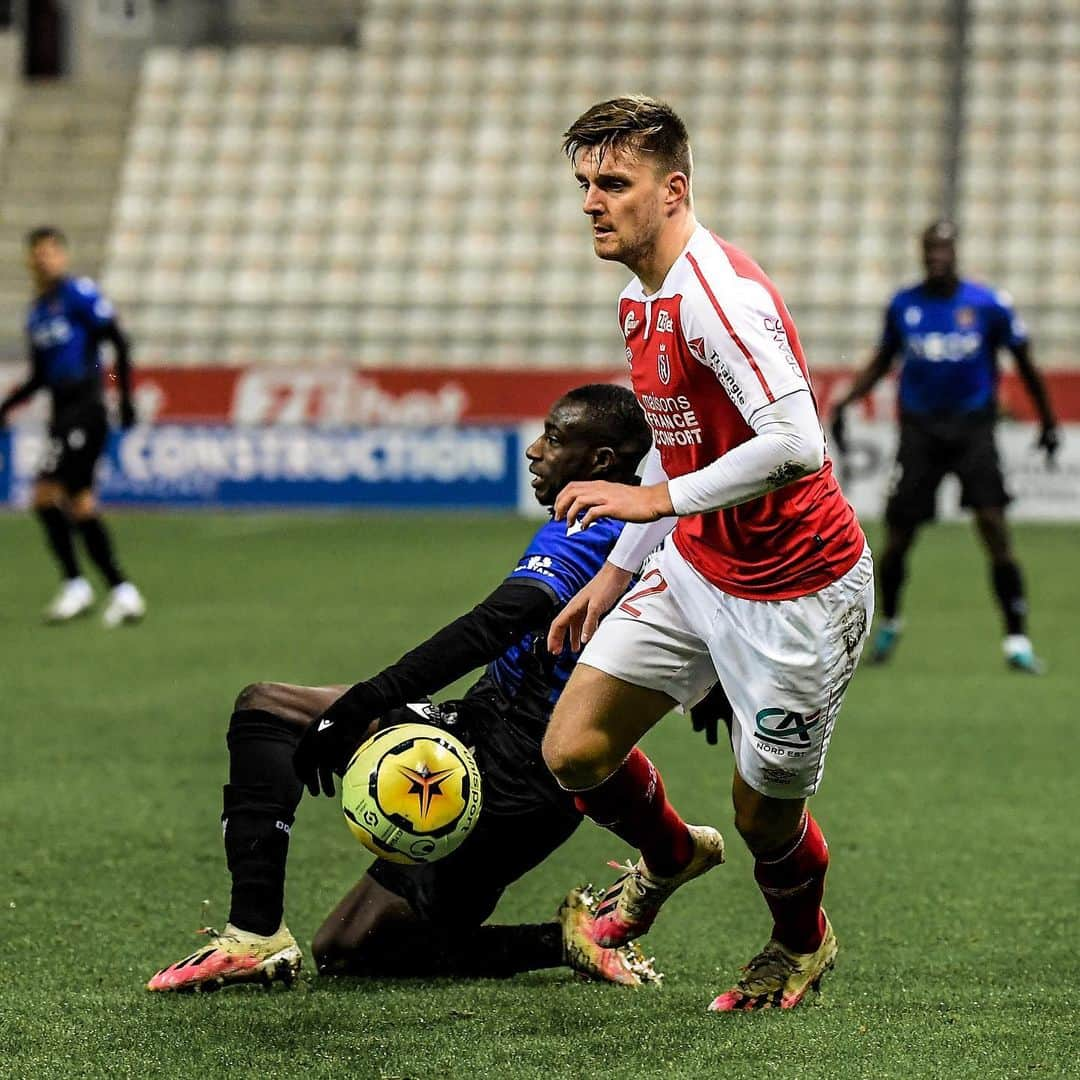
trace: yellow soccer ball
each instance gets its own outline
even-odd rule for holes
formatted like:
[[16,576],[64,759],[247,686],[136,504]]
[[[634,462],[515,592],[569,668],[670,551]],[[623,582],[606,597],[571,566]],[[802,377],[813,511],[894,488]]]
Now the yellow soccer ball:
[[352,756],[342,781],[342,809],[351,832],[376,856],[396,863],[421,864],[441,859],[459,846],[476,825],[482,804],[481,779],[473,754],[455,737],[429,724],[409,723],[383,729],[363,743]]

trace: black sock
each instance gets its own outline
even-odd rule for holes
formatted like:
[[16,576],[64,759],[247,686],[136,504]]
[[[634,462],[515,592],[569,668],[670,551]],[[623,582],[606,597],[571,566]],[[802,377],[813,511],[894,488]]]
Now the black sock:
[[344,973],[373,976],[424,977],[444,976],[502,978],[526,971],[564,966],[562,931],[558,922],[540,924],[512,925],[487,925],[457,930],[425,923],[396,925],[385,928],[363,945],[345,969]]
[[1013,561],[992,564],[992,578],[994,590],[1005,621],[1006,633],[1010,635],[1025,635],[1027,608],[1022,577],[1018,564]]
[[49,546],[60,565],[65,576],[68,580],[79,577],[79,568],[77,563],[72,539],[70,522],[66,513],[57,506],[38,507],[36,513],[44,529]]
[[293,771],[292,756],[300,735],[297,729],[272,713],[262,710],[237,710],[232,714],[227,739],[230,757],[229,783],[224,786],[222,815],[227,863],[233,881],[229,922],[246,931],[271,936],[281,924],[284,906],[285,874],[290,832],[304,788]]
[[906,577],[906,559],[904,554],[896,554],[887,549],[881,563],[879,573],[879,582],[882,594],[882,605],[884,618],[892,620],[898,616],[901,590]]
[[115,587],[126,579],[115,563],[111,540],[102,520],[98,516],[79,520],[78,525],[89,556],[101,572],[110,587]]

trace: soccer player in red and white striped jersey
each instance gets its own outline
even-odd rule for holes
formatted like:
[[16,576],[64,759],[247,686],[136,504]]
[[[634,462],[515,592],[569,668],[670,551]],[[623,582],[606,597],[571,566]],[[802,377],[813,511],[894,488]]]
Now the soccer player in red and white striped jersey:
[[[600,572],[554,620],[548,644],[557,650],[565,638],[588,643],[555,711],[543,748],[548,765],[585,811],[633,843],[636,825],[646,839],[653,819],[666,814],[662,783],[642,785],[632,750],[638,739],[676,704],[692,707],[706,696],[727,698],[734,765],[735,825],[755,857],[755,876],[773,917],[772,935],[735,986],[711,1003],[716,1012],[795,1006],[835,960],[837,941],[821,905],[829,853],[806,801],[820,783],[829,739],[873,615],[872,561],[864,535],[832,472],[797,329],[775,286],[749,257],[696,223],[691,196],[691,152],[684,123],[666,104],[633,96],[597,104],[571,125],[563,144],[581,189],[597,256],[624,264],[636,276],[620,296],[619,317],[635,393],[653,431],[654,445],[640,487],[598,482],[570,484],[556,502],[556,515],[587,524],[603,516],[631,522]],[[716,863],[690,830],[660,867],[643,858],[609,890],[596,926],[597,940],[610,945],[645,932],[670,892]]]

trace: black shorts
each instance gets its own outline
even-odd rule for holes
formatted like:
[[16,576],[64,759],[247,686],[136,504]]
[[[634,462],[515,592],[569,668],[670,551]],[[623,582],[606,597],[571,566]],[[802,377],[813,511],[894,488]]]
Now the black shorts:
[[78,415],[60,418],[50,426],[48,440],[37,477],[61,485],[70,496],[94,487],[95,467],[104,449],[108,433],[108,425],[105,411],[103,407],[81,411]]
[[[466,700],[446,704],[445,709],[458,711],[451,723],[433,716],[430,721],[447,728],[473,750],[482,779],[483,805],[475,828],[456,851],[436,862],[412,867],[377,859],[368,872],[381,885],[406,900],[421,919],[448,927],[478,926],[491,916],[505,888],[543,861],[570,837],[582,820],[569,795],[559,787],[542,760],[538,742],[505,719]],[[416,715],[403,715],[401,719],[416,722]]]
[[994,435],[994,417],[984,414],[944,418],[908,415],[901,418],[899,447],[886,508],[886,521],[891,525],[910,526],[933,520],[936,512],[936,494],[942,478],[949,473],[956,475],[961,485],[961,505],[967,508],[1003,508],[1011,501],[1005,487]]

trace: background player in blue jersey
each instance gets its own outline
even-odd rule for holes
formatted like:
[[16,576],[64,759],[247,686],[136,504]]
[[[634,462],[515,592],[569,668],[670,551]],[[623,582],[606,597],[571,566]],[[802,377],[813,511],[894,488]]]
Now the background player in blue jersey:
[[[225,848],[233,884],[229,924],[199,951],[153,976],[149,990],[212,989],[223,983],[293,979],[301,954],[283,919],[285,869],[290,831],[305,781],[313,794],[333,792],[333,772],[340,773],[359,741],[381,726],[419,717],[447,727],[473,748],[483,780],[483,807],[477,826],[455,853],[429,866],[403,866],[379,860],[333,910],[315,937],[313,950],[320,971],[370,975],[509,975],[520,971],[568,965],[591,977],[635,985],[651,977],[637,952],[599,948],[586,933],[592,918],[580,889],[570,894],[554,922],[523,926],[484,926],[504,890],[568,839],[582,819],[570,795],[559,786],[543,762],[540,746],[554,704],[577,655],[550,656],[545,646],[546,631],[558,611],[599,570],[623,528],[622,523],[603,518],[586,530],[551,520],[542,526],[502,584],[484,601],[377,675],[350,688],[255,684],[240,692],[229,727],[230,774],[224,793]],[[549,508],[567,482],[598,477],[628,483],[651,443],[650,431],[632,393],[622,387],[594,384],[571,391],[552,406],[542,435],[527,449],[536,499]],[[410,706],[484,664],[485,672],[462,699],[437,706]]]
[[883,616],[874,643],[870,661],[881,663],[892,655],[901,633],[900,596],[905,577],[907,555],[920,525],[934,518],[936,491],[945,474],[954,473],[960,481],[962,504],[971,509],[990,560],[993,586],[1005,623],[1004,653],[1012,669],[1038,674],[1042,669],[1026,634],[1027,607],[1020,568],[1014,556],[1004,513],[1008,501],[994,438],[999,350],[1008,349],[1042,419],[1038,443],[1051,465],[1059,444],[1057,425],[1043,381],[1032,360],[1027,332],[1006,295],[957,275],[956,228],[950,221],[938,221],[928,227],[921,238],[926,280],[895,295],[887,308],[882,339],[871,361],[836,407],[832,432],[840,450],[844,449],[844,409],[868,393],[900,356],[900,443],[886,513],[887,543],[878,564]]
[[80,533],[86,550],[111,590],[103,621],[111,627],[143,617],[146,603],[117,565],[110,536],[100,515],[94,489],[94,469],[105,445],[108,429],[102,382],[101,344],[110,343],[114,350],[114,374],[120,390],[120,420],[125,429],[135,422],[130,383],[130,349],[112,307],[90,279],[70,277],[67,243],[58,228],[43,227],[33,230],[27,237],[28,265],[36,293],[27,321],[31,360],[31,375],[0,403],[0,427],[10,410],[42,389],[48,389],[52,403],[49,439],[33,492],[33,506],[64,577],[62,588],[46,611],[48,621],[66,621],[88,610],[93,604],[93,589],[80,572],[73,541],[73,531]]

